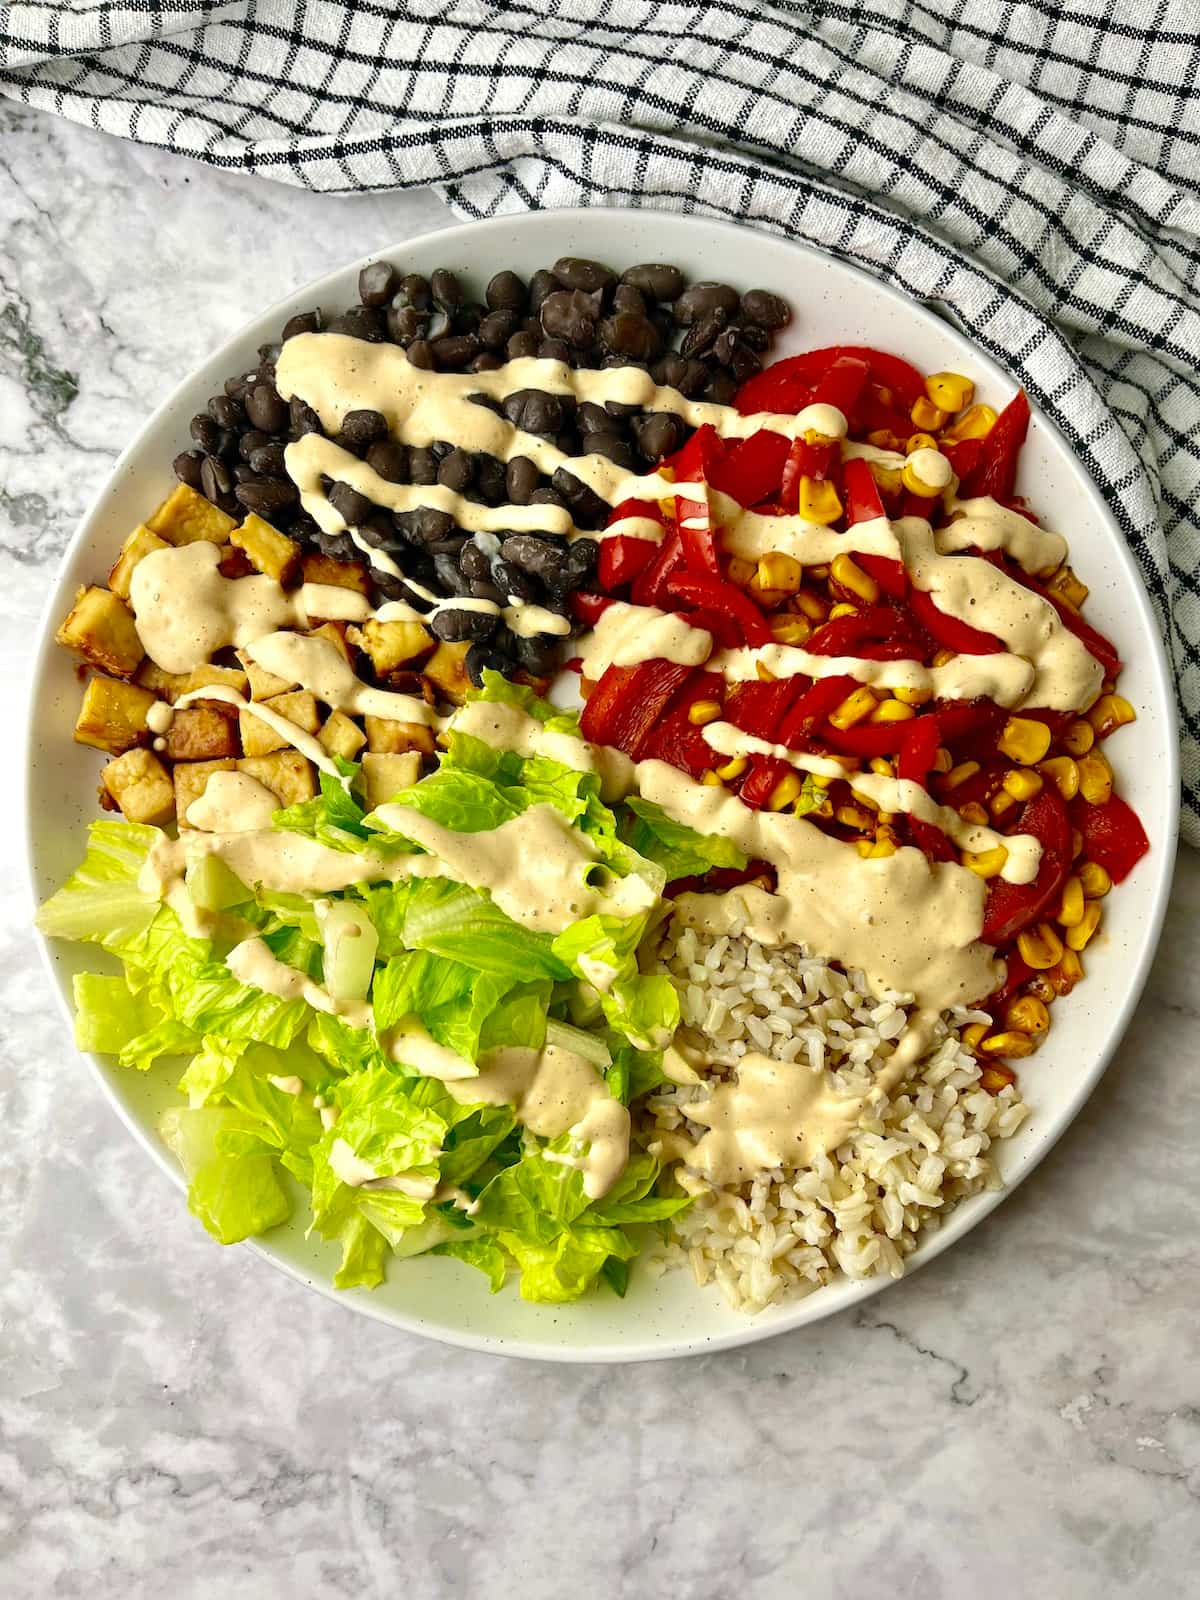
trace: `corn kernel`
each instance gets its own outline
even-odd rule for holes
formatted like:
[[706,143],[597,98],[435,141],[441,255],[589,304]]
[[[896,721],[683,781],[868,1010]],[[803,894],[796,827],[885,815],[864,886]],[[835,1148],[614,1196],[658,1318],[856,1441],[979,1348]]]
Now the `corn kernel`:
[[1072,860],[1076,860],[1082,855],[1084,842],[1081,831],[1073,828],[1071,836],[1071,850]]
[[838,554],[830,564],[831,579],[842,588],[848,590],[868,605],[878,601],[880,592],[877,582],[857,564],[849,554]]
[[868,796],[861,794],[852,787],[852,793],[856,803],[873,813],[878,813],[880,808],[878,802]]
[[874,819],[870,812],[858,805],[845,804],[836,808],[834,814],[836,820],[847,827],[867,831],[872,830],[874,825]]
[[1136,713],[1130,702],[1123,697],[1115,694],[1107,694],[1100,697],[1087,713],[1087,719],[1099,739],[1104,739],[1111,735],[1118,727],[1128,724],[1136,720]]
[[1028,1057],[1033,1053],[1035,1046],[1029,1036],[1021,1032],[1010,1030],[994,1034],[985,1040],[980,1048],[985,1054],[1016,1059]]
[[812,635],[812,625],[806,617],[798,615],[782,613],[771,617],[769,623],[773,638],[778,643],[791,646],[803,646]]
[[1098,863],[1085,860],[1079,868],[1079,876],[1086,899],[1098,899],[1106,896],[1112,886],[1112,879],[1106,869]]
[[826,564],[817,564],[809,568],[809,576],[815,581],[825,581],[829,576],[829,566]]
[[936,667],[944,666],[955,660],[955,653],[947,649],[939,649],[932,658],[933,665]]
[[932,699],[932,690],[927,688],[915,688],[903,686],[898,686],[891,689],[895,699],[908,706],[920,706]]
[[798,773],[793,772],[784,776],[773,788],[767,800],[767,809],[773,811],[782,811],[792,804],[798,799],[803,787],[803,781]]
[[997,420],[997,412],[991,407],[985,404],[976,404],[970,406],[943,431],[950,440],[981,439],[987,435]]
[[871,721],[885,723],[894,723],[909,720],[916,715],[914,708],[898,699],[888,699],[880,704],[878,708],[872,714]]
[[830,776],[822,774],[811,774],[812,782],[814,786],[823,790],[829,788],[835,780]]
[[898,492],[900,488],[900,469],[879,461],[871,461],[869,465],[872,476],[877,487],[882,491],[888,493]]
[[1010,1002],[1005,1011],[1005,1024],[1009,1028],[1033,1037],[1043,1035],[1050,1029],[1050,1016],[1047,1004],[1031,995],[1017,998]]
[[1068,994],[1084,976],[1084,970],[1079,954],[1068,947],[1064,952],[1060,961],[1047,975],[1055,992],[1059,996]]
[[1063,564],[1051,576],[1047,585],[1050,591],[1077,611],[1088,597],[1089,589],[1077,576],[1068,564]]
[[696,700],[689,706],[687,714],[689,723],[698,726],[703,726],[719,718],[722,708],[720,702],[713,700]]
[[863,859],[867,859],[871,855],[874,845],[873,840],[862,839],[854,841],[857,852]]
[[818,480],[803,474],[800,479],[798,501],[799,514],[807,521],[821,525],[831,524],[841,516],[843,508],[834,484],[827,480]]
[[867,436],[867,442],[876,448],[891,451],[898,451],[903,448],[902,442],[892,430],[883,429],[870,432]]
[[1072,756],[1077,757],[1085,754],[1092,748],[1095,738],[1095,731],[1086,720],[1078,719],[1067,726],[1063,736],[1064,747]]
[[1058,992],[1051,978],[1047,972],[1037,972],[1028,981],[1026,986],[1029,995],[1035,997],[1048,1005],[1058,996]]
[[1043,922],[1019,932],[1017,940],[1018,950],[1023,960],[1036,971],[1044,971],[1052,967],[1061,959],[1063,952],[1063,943],[1055,929],[1049,923]]
[[1079,923],[1068,928],[1065,939],[1068,949],[1075,952],[1084,950],[1096,932],[1101,920],[1102,910],[1099,903],[1095,900],[1086,902],[1083,915]]
[[975,1023],[964,1029],[961,1036],[963,1045],[970,1050],[976,1051],[989,1031],[989,1025],[985,1023]]
[[788,594],[796,593],[800,588],[803,576],[802,565],[793,557],[781,552],[769,552],[760,558],[757,566],[756,577],[759,585],[765,590],[782,591]]
[[739,587],[745,588],[754,577],[756,572],[756,563],[735,556],[728,559],[727,575],[728,581]]
[[803,615],[813,622],[818,623],[823,622],[827,617],[830,609],[827,601],[812,591],[803,589],[792,597],[789,603],[792,610]]
[[1079,760],[1079,791],[1087,802],[1094,805],[1104,804],[1111,798],[1113,787],[1113,772],[1107,760],[1098,750],[1092,750]]
[[1002,846],[997,846],[991,849],[980,852],[963,851],[962,856],[962,863],[966,868],[985,880],[997,877],[1003,870],[1008,858],[1008,851]]
[[1013,768],[1006,772],[1002,784],[1005,791],[1018,801],[1028,801],[1040,793],[1044,785],[1044,778],[1040,772],[1028,769]]
[[979,761],[968,760],[958,764],[945,773],[944,786],[948,791],[958,787],[968,779],[974,776],[981,770]]
[[974,825],[986,825],[989,820],[988,814],[983,805],[978,802],[971,801],[958,808],[959,813],[963,820]]
[[1045,760],[1039,764],[1038,770],[1052,782],[1062,797],[1068,801],[1074,798],[1079,789],[1079,769],[1075,760],[1069,756],[1058,756]]
[[939,372],[926,377],[925,382],[926,393],[935,406],[950,413],[958,412],[971,405],[974,397],[974,383],[968,378],[955,372]]
[[706,769],[703,774],[701,781],[704,786],[721,786],[722,781],[717,771],[713,769]]
[[918,432],[910,435],[905,444],[905,454],[910,455],[921,449],[938,449],[938,442],[934,436],[927,433]]
[[856,615],[859,609],[856,605],[846,602],[839,602],[831,607],[828,616],[828,620],[835,620],[841,617]]
[[755,666],[756,675],[759,681],[764,682],[771,682],[776,681],[776,676],[762,661],[756,661]]
[[829,716],[830,723],[840,730],[847,730],[868,717],[879,703],[870,688],[864,685],[852,692]]
[[1060,925],[1066,928],[1076,927],[1083,921],[1086,904],[1081,880],[1074,875],[1069,878],[1064,886],[1058,910],[1055,919]]
[[990,1094],[997,1095],[1005,1088],[1014,1083],[1016,1075],[1011,1069],[994,1062],[984,1067],[981,1072],[979,1081],[982,1088]]
[[952,770],[954,763],[952,753],[945,747],[939,746],[935,754],[933,766],[933,771],[938,774],[947,774]]
[[873,773],[881,776],[890,777],[894,776],[894,769],[892,763],[883,757],[875,757],[869,761],[869,770]]
[[997,818],[1002,817],[1017,806],[1018,800],[1006,789],[1002,786],[991,797],[988,802],[988,808],[992,817]]
[[911,408],[910,416],[919,431],[935,432],[943,427],[949,419],[949,413],[936,405],[926,396],[920,396]]
[[901,481],[904,488],[914,495],[924,498],[935,498],[941,493],[940,487],[928,483],[920,477],[915,467],[907,462],[901,473]]
[[881,859],[889,857],[895,854],[897,849],[896,843],[892,839],[885,837],[878,837],[868,850],[868,859]]
[[1014,716],[1008,718],[998,741],[998,749],[1011,759],[1027,766],[1035,765],[1045,757],[1051,742],[1051,733],[1046,724],[1032,719]]
[[748,758],[743,756],[737,756],[721,766],[715,769],[718,778],[723,782],[730,782],[743,774],[749,765]]

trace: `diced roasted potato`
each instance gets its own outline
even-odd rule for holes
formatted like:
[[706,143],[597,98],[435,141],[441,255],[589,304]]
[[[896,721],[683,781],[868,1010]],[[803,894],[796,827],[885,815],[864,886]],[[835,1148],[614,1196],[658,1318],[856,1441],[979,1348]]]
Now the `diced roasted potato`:
[[219,554],[218,570],[222,576],[228,579],[239,579],[258,574],[256,569],[245,551],[231,543],[220,547]]
[[333,645],[347,662],[351,661],[351,654],[346,635],[347,631],[344,623],[333,621],[327,621],[317,628],[309,631],[308,637],[325,639]]
[[172,775],[175,793],[175,805],[178,824],[181,829],[191,825],[186,820],[188,807],[204,793],[209,779],[215,771],[235,771],[239,763],[231,758],[179,763],[173,768]]
[[143,524],[139,525],[125,540],[117,561],[109,572],[109,588],[122,599],[128,599],[130,591],[130,580],[134,568],[145,556],[158,549],[167,548],[167,542]]
[[147,743],[149,736],[147,713],[156,698],[151,692],[128,682],[104,677],[94,677],[87,684],[74,732],[76,742],[119,755],[137,745]]
[[57,642],[80,655],[97,667],[113,676],[125,678],[132,676],[145,654],[137,633],[132,613],[121,599],[109,590],[93,586],[79,591],[73,608],[56,633]]
[[179,674],[168,673],[147,658],[138,669],[134,681],[173,704],[181,695],[203,688],[217,685],[229,688],[240,694],[245,694],[247,686],[247,674],[241,670],[209,664],[203,664],[187,673]]
[[386,802],[420,779],[422,766],[420,753],[414,751],[406,753],[366,753],[362,760],[362,766],[367,807],[372,809]]
[[401,753],[412,751],[432,756],[434,750],[434,735],[432,729],[422,724],[401,722],[367,715],[365,721],[368,749],[373,753]]
[[172,761],[205,761],[239,756],[240,752],[236,720],[211,706],[196,704],[175,713],[166,737],[166,753]]
[[[320,717],[315,696],[311,692],[300,690],[281,694],[260,702],[305,732],[316,735],[320,727]],[[252,712],[242,711],[239,716],[243,749],[246,756],[261,756],[288,747],[288,740]]]
[[302,576],[304,582],[347,588],[369,597],[371,588],[370,582],[365,564],[357,562],[342,562],[318,552],[306,552],[302,559]]
[[354,760],[366,741],[365,735],[355,722],[341,711],[333,711],[318,734],[319,741],[328,753],[350,761]]
[[187,485],[180,483],[147,520],[146,527],[170,544],[178,546],[204,540],[220,545],[227,543],[231,531],[236,525],[234,519]]
[[313,797],[317,791],[313,766],[298,751],[289,748],[268,755],[244,758],[237,763],[238,769],[253,777],[275,793],[281,805],[285,807]]
[[467,674],[465,660],[470,644],[465,642],[441,642],[422,668],[425,677],[435,686],[441,697],[455,704],[462,704],[473,686]]
[[102,784],[128,821],[135,823],[164,825],[175,817],[175,792],[169,775],[161,762],[148,750],[137,748],[128,751],[106,764],[101,775]]
[[294,687],[294,683],[278,676],[266,670],[253,661],[248,654],[239,651],[238,656],[246,673],[251,699],[258,701],[275,697]]
[[260,572],[271,577],[283,586],[290,586],[300,572],[302,551],[298,543],[276,529],[263,519],[252,513],[230,533],[230,543],[243,550],[255,568]]
[[413,621],[379,621],[371,618],[363,625],[356,640],[370,657],[376,672],[383,677],[429,653],[434,647],[433,637],[421,623]]

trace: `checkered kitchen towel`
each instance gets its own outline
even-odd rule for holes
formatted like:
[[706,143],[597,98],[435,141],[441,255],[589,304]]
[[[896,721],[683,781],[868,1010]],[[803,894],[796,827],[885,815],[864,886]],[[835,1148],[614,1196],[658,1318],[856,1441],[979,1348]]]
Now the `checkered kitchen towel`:
[[1200,14],[1195,0],[875,0],[875,4],[549,0],[493,5],[480,0],[126,0],[21,0],[0,10],[0,92],[106,130],[226,167],[328,192],[437,184],[466,216],[581,203],[649,204],[746,219],[846,258],[924,301],[938,304],[1017,377],[1059,425],[1108,497],[1151,593],[1175,662],[1183,723],[1186,835],[1200,844]]

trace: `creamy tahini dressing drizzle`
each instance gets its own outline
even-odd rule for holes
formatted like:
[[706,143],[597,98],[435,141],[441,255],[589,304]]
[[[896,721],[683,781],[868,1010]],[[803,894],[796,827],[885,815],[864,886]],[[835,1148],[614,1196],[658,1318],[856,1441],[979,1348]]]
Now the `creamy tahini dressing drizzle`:
[[213,833],[235,833],[264,830],[271,827],[273,815],[279,808],[279,800],[273,792],[248,774],[232,771],[217,771],[210,775],[204,791],[187,809],[186,820],[191,827]]
[[371,688],[362,682],[336,646],[328,639],[277,631],[260,637],[245,645],[246,654],[265,670],[314,693],[316,697],[335,709],[401,722],[433,726],[440,720],[433,708],[420,697]]
[[233,975],[242,983],[284,1000],[303,1000],[315,1010],[344,1018],[351,1027],[365,1028],[371,1024],[371,1008],[365,1001],[339,1005],[329,993],[305,974],[279,960],[261,938],[249,938],[234,946],[227,955],[225,964]]
[[630,1114],[613,1096],[591,1062],[571,1051],[549,1043],[541,1050],[512,1046],[489,1051],[481,1058],[479,1076],[447,1083],[450,1094],[462,1104],[513,1105],[518,1121],[539,1137],[553,1140],[568,1133],[581,1152],[565,1159],[582,1172],[584,1193],[594,1199],[608,1193],[625,1167],[629,1155]]
[[692,667],[704,664],[711,654],[713,641],[710,632],[692,626],[677,614],[664,612],[654,607],[640,606],[618,601],[605,610],[593,631],[579,640],[577,652],[581,661],[583,677],[597,681],[610,665],[628,666],[656,658]]
[[937,827],[964,850],[982,852],[1001,846],[1008,852],[1001,876],[1012,883],[1028,883],[1036,877],[1041,856],[1041,845],[1034,836],[1026,834],[1002,835],[986,826],[966,822],[954,808],[940,806],[921,784],[866,771],[849,775],[835,759],[798,751],[748,734],[730,723],[717,721],[702,728],[702,736],[714,750],[727,757],[757,753],[787,762],[797,769],[827,777],[847,777],[854,791],[874,801],[881,811],[908,814]]
[[341,1182],[351,1187],[359,1187],[369,1190],[399,1192],[417,1200],[426,1201],[434,1198],[438,1188],[436,1179],[416,1172],[410,1172],[381,1176],[373,1164],[360,1157],[346,1141],[338,1137],[333,1140],[328,1155],[329,1166]]
[[[216,685],[189,692],[178,699],[176,705],[181,708],[195,700],[218,700],[258,719],[317,766],[319,770],[347,787],[347,780],[342,776],[333,759],[315,737],[302,729],[268,705],[257,701],[249,701],[237,691],[226,686]],[[192,821],[189,808],[188,821]]]
[[460,733],[474,737],[496,749],[514,753],[524,758],[541,755],[579,772],[598,771],[595,749],[580,737],[560,730],[550,730],[542,722],[526,713],[517,705],[497,702],[473,701],[459,709],[446,724],[445,733]]
[[354,591],[336,586],[306,584],[287,594],[272,577],[258,575],[229,580],[219,572],[220,550],[208,540],[190,544],[153,551],[136,564],[130,580],[130,598],[138,635],[150,659],[167,672],[184,673],[209,661],[218,650],[230,646],[240,647],[264,634],[290,624],[306,627],[315,619],[363,620],[371,614],[370,602]]

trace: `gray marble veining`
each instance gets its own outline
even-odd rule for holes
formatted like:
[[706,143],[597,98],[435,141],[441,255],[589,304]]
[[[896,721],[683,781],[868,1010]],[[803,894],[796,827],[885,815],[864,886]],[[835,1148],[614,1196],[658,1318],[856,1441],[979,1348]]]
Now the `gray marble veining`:
[[[551,1368],[453,1352],[352,1317],[241,1252],[216,1250],[124,1133],[75,1056],[31,947],[18,839],[20,794],[4,790],[0,968],[0,1592],[17,1600],[48,1597],[407,1596],[637,1597],[858,1597],[879,1589],[923,1600],[1022,1593],[1065,1600],[1196,1593],[1200,1537],[1200,1380],[1195,1352],[1200,1263],[1194,1220],[1200,1206],[1199,865],[1187,852],[1179,865],[1166,938],[1133,1029],[1097,1094],[1050,1160],[963,1245],[856,1314],[728,1356],[628,1369]],[[450,220],[432,193],[322,199],[218,174],[4,105],[0,117],[0,688],[5,719],[18,717],[30,635],[58,553],[122,443],[179,375],[270,298],[358,252]]]

